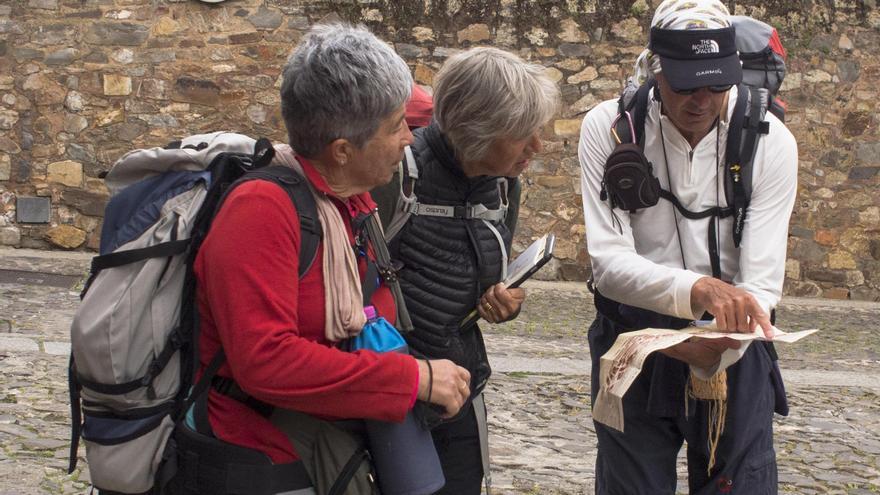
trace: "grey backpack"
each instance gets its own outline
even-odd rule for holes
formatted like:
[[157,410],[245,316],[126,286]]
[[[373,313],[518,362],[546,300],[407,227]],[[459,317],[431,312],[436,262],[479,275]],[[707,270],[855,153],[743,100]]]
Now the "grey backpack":
[[[193,388],[197,334],[193,261],[225,194],[243,180],[273,180],[288,192],[301,219],[300,277],[312,265],[321,233],[313,198],[303,178],[287,167],[269,166],[275,152],[270,143],[227,131],[192,136],[164,147],[131,151],[117,161],[104,179],[112,195],[106,209],[99,256],[95,257],[71,329],[72,352],[69,371],[72,429],[69,473],[76,468],[79,438],[84,441],[92,484],[100,490],[130,494],[153,493],[163,480],[158,476],[164,461],[176,454],[169,448],[169,437],[195,398],[206,390],[212,371]],[[221,362],[215,359],[213,372]]]

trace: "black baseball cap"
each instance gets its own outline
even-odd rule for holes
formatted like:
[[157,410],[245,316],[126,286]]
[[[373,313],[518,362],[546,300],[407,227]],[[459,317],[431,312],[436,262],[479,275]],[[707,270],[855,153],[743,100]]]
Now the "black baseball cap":
[[661,68],[666,80],[673,89],[685,90],[711,86],[738,85],[742,80],[742,67],[736,49],[734,28],[680,30],[676,29],[664,29],[655,27],[650,30],[649,50],[660,57]]

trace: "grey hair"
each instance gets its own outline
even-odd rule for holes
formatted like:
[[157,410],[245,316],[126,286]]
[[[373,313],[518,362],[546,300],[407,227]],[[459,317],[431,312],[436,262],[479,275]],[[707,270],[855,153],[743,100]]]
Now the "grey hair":
[[486,47],[476,47],[450,57],[436,74],[434,81],[434,116],[441,130],[450,142],[459,160],[481,160],[485,158],[493,140],[500,138],[523,139],[537,131],[549,121],[558,109],[559,91],[555,83],[547,76],[542,66],[525,62],[516,55],[496,48]]
[[329,144],[337,139],[344,139],[361,148],[378,130],[380,123],[408,100],[412,89],[412,79],[408,66],[388,45],[378,39],[364,27],[340,23],[314,25],[291,54],[284,68],[281,89],[281,110],[291,147],[305,157],[315,157]]

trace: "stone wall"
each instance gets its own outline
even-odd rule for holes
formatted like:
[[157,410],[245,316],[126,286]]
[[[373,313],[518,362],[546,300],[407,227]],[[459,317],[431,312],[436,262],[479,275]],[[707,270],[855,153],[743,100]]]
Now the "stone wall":
[[[0,3],[0,245],[42,248],[97,249],[106,190],[99,177],[126,149],[158,145],[192,132],[229,129],[282,141],[284,135],[278,105],[279,72],[288,52],[310,25],[323,19],[339,18],[363,22],[392,44],[411,65],[416,81],[427,86],[446,57],[460,49],[480,44],[494,44],[544,65],[563,90],[564,105],[545,133],[546,149],[526,174],[517,248],[550,229],[559,236],[558,258],[544,276],[584,280],[588,275],[576,153],[578,127],[583,113],[599,101],[616,96],[645,40],[652,7],[644,1],[572,0],[231,0],[213,5],[190,0],[14,0]],[[789,72],[782,95],[789,104],[789,124],[800,144],[800,188],[790,234],[786,290],[795,295],[880,300],[880,139],[876,114],[880,15],[873,0],[727,1],[735,12],[753,14],[778,26],[789,52]]]

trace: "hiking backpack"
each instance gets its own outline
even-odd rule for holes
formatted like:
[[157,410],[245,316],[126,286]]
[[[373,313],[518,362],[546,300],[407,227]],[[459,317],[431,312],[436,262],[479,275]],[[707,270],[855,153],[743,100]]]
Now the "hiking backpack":
[[72,350],[69,371],[72,428],[69,473],[76,468],[79,438],[85,443],[92,484],[98,489],[126,494],[156,493],[174,472],[160,467],[174,466],[174,442],[168,439],[196,398],[206,392],[213,374],[222,362],[222,353],[217,354],[197,384],[192,381],[198,365],[196,287],[192,263],[226,194],[243,181],[262,179],[278,183],[290,196],[301,222],[300,277],[311,267],[322,234],[313,197],[304,178],[287,167],[269,165],[275,153],[271,143],[226,131],[192,136],[163,147],[131,151],[118,160],[104,178],[112,196],[106,208],[99,255],[94,258],[71,329]]
[[[732,16],[732,23],[736,31],[736,43],[743,66],[743,82],[738,87],[738,93],[729,127],[724,166],[724,190],[728,206],[723,208],[718,206],[698,212],[687,210],[670,191],[662,189],[653,172],[653,167],[644,156],[644,132],[649,96],[655,85],[655,80],[639,86],[630,77],[618,101],[618,113],[611,130],[617,145],[606,161],[599,199],[609,201],[611,206],[634,212],[639,209],[653,206],[662,198],[670,201],[685,218],[696,220],[712,217],[725,218],[733,215],[733,238],[735,247],[739,248],[752,191],[753,162],[759,138],[769,133],[769,123],[765,119],[768,110],[784,121],[785,103],[775,97],[785,76],[785,52],[776,30],[767,24],[747,16]],[[708,243],[713,277],[720,277],[720,263],[715,221],[709,223]]]

